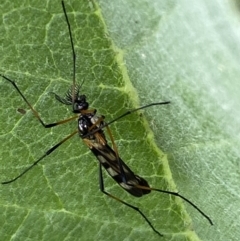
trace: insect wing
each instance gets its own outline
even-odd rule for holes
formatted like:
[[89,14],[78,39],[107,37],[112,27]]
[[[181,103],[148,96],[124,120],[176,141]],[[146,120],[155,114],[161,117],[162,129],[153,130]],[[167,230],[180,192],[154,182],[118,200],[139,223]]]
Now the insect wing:
[[[139,176],[134,174],[130,169],[123,161],[121,158],[117,157],[117,155],[116,154],[108,144],[103,145],[99,143],[92,143],[92,148],[90,149],[92,152],[96,157],[109,174],[121,187],[134,196],[139,197],[150,192],[150,190],[144,190],[134,187],[135,185],[139,185],[149,187],[149,186],[146,180]],[[123,175],[121,172],[119,165],[119,161],[121,162],[125,175],[127,182],[128,183],[123,183]]]

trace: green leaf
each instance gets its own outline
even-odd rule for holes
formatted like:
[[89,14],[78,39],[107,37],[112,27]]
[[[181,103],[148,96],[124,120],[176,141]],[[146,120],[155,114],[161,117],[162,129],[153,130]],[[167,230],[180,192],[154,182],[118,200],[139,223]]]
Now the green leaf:
[[[105,116],[107,121],[112,120],[129,109],[153,102],[170,100],[172,105],[152,107],[111,124],[111,128],[121,156],[135,173],[147,179],[152,187],[176,191],[187,197],[205,212],[215,222],[213,227],[193,208],[178,198],[155,192],[138,199],[127,194],[108,176],[104,174],[106,190],[127,202],[140,208],[158,231],[166,235],[162,240],[225,240],[238,240],[240,219],[239,184],[239,96],[240,57],[239,13],[234,5],[219,0],[212,2],[203,0],[189,5],[189,1],[106,1],[75,1],[65,2],[72,29],[77,56],[77,82],[83,83],[82,92],[87,95],[90,106]],[[20,179],[10,185],[0,185],[0,240],[146,240],[161,240],[151,229],[138,213],[99,192],[97,161],[78,136],[74,136]],[[57,102],[49,92],[55,92],[63,96],[72,83],[72,55],[68,32],[60,1],[11,2],[5,1],[1,6],[0,39],[0,73],[14,80],[44,121],[50,123],[73,116],[71,109]],[[10,83],[1,78],[0,83],[0,116],[0,181],[12,179],[41,156],[52,146],[76,129],[76,121],[50,129],[44,129]],[[26,114],[18,113],[18,107],[27,110]]]

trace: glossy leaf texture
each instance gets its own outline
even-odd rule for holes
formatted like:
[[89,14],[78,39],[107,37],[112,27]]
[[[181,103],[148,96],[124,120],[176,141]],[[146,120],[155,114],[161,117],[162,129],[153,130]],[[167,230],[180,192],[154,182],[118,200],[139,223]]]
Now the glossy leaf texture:
[[[140,208],[148,217],[156,228],[166,236],[162,240],[187,240],[191,241],[238,240],[240,227],[239,177],[239,118],[240,34],[239,11],[235,2],[211,1],[202,0],[191,4],[187,0],[175,1],[101,1],[74,0],[65,2],[72,29],[77,56],[77,83],[83,83],[82,91],[87,97],[91,108],[95,108],[110,121],[127,110],[152,102],[171,101],[171,105],[153,107],[127,117],[111,125],[112,131],[122,158],[137,174],[146,178],[151,186],[167,190],[178,191],[195,203],[213,219],[214,227],[210,225],[198,212],[178,198],[154,192],[142,198],[134,198],[126,193],[105,174],[106,190],[124,200]],[[0,240],[139,240],[160,240],[138,214],[117,202],[103,195],[99,190],[97,161],[79,137],[75,136],[15,183],[0,186]],[[60,1],[15,2],[7,1],[2,2],[0,26],[0,73],[14,80],[45,122],[50,123],[73,116],[70,107],[59,104],[50,92],[55,92],[63,96],[72,84],[72,55],[67,28]],[[0,126],[0,180],[4,181],[13,178],[55,144],[77,128],[76,121],[50,129],[44,129],[11,85],[1,77],[0,82]],[[19,108],[28,111],[23,115],[18,112]]]

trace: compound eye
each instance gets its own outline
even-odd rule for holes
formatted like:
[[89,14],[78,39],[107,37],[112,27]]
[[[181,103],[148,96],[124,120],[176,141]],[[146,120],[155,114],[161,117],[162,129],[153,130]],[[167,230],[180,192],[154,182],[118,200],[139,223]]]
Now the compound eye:
[[88,104],[87,102],[81,102],[77,104],[78,110],[87,110],[89,105]]

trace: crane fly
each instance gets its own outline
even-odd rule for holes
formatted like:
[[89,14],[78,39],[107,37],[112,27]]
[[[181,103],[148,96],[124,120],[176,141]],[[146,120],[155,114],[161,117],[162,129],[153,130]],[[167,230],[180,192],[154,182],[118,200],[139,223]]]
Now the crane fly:
[[[148,194],[152,191],[155,191],[179,197],[188,203],[194,208],[213,225],[212,220],[204,212],[188,199],[176,192],[159,189],[151,187],[146,180],[133,172],[120,157],[117,148],[110,130],[109,125],[118,120],[137,111],[156,105],[166,105],[170,103],[169,101],[153,103],[134,109],[128,111],[108,123],[104,121],[104,116],[98,115],[96,113],[96,109],[88,109],[89,106],[86,95],[80,94],[80,90],[83,84],[77,85],[75,80],[76,72],[76,57],[73,40],[71,28],[64,2],[62,0],[62,6],[68,29],[72,52],[73,62],[73,82],[71,87],[67,92],[65,97],[61,97],[53,92],[56,100],[63,104],[72,106],[72,111],[77,115],[64,120],[49,124],[44,123],[39,114],[32,106],[18,87],[15,82],[4,75],[0,74],[2,78],[11,83],[12,85],[31,110],[33,114],[38,120],[44,128],[51,128],[71,121],[77,119],[78,124],[77,129],[49,149],[37,160],[16,177],[10,180],[2,182],[2,184],[9,184],[15,181],[21,177],[70,138],[77,134],[85,143],[99,162],[99,181],[100,189],[104,194],[138,212],[156,234],[163,236],[159,231],[157,231],[150,221],[138,207],[132,205],[105,191],[102,169],[103,167],[113,179],[126,191],[133,196],[138,197]],[[103,129],[106,129],[112,143],[112,147],[109,146]]]

